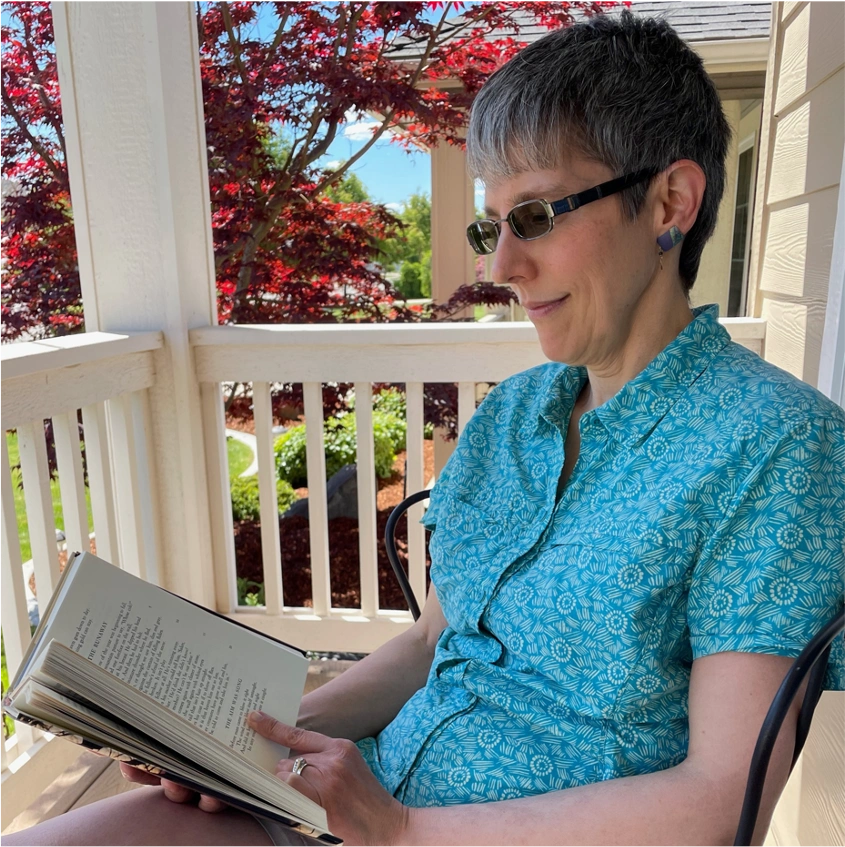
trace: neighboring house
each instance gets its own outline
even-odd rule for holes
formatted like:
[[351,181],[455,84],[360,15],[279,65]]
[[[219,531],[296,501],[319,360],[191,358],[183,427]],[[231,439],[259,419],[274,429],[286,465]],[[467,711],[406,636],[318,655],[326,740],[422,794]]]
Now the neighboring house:
[[[735,133],[727,158],[728,177],[717,230],[704,252],[699,277],[693,290],[694,304],[718,302],[722,315],[745,315],[751,238],[749,223],[754,197],[772,6],[771,2],[721,3],[669,2],[633,2],[630,8],[634,14],[665,18],[701,56],[723,99],[725,113]],[[455,237],[475,215],[475,191],[466,176],[464,152],[448,144],[432,149],[432,297],[443,302],[458,286],[473,279],[473,255],[462,238]],[[530,43],[548,32],[541,26],[525,26],[517,37]],[[618,15],[625,8],[621,4],[607,14]]]

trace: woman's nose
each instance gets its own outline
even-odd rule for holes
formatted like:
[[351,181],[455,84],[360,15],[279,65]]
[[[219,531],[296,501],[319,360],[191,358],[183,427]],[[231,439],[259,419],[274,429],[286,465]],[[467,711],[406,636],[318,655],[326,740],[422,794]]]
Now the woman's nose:
[[499,236],[496,250],[494,254],[491,269],[491,276],[494,283],[501,285],[511,284],[514,279],[521,279],[528,275],[530,262],[526,250],[526,243],[515,236],[506,222],[503,222]]

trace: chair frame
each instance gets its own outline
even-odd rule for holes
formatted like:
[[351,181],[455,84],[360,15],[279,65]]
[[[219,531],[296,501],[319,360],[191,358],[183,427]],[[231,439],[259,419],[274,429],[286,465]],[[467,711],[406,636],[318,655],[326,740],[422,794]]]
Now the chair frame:
[[[734,842],[735,845],[750,845],[755,829],[769,764],[781,727],[802,684],[810,676],[799,714],[790,774],[806,742],[815,709],[821,696],[833,639],[845,629],[845,609],[841,609],[814,637],[792,664],[774,698],[762,725],[752,757],[742,808]],[[395,540],[395,529],[400,518],[409,507],[429,497],[432,489],[425,489],[409,496],[394,509],[388,519],[385,531],[385,544],[388,557],[415,622],[420,618],[420,608],[398,556]]]

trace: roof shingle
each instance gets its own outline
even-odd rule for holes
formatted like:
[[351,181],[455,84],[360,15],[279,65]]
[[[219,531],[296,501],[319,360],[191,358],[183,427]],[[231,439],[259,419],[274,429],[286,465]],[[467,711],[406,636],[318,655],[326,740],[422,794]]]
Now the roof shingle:
[[[666,19],[686,41],[697,41],[758,38],[767,38],[770,32],[771,2],[661,2],[653,0],[634,0],[630,8],[634,14]],[[610,15],[619,14],[619,7],[610,11]]]

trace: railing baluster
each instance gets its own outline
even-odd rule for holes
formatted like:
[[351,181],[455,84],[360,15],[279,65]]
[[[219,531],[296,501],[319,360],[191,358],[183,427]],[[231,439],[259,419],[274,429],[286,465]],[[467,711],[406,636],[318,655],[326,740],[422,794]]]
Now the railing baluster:
[[88,519],[85,495],[84,476],[80,444],[77,413],[75,410],[63,415],[57,415],[52,418],[57,460],[64,526],[68,553],[89,551]]
[[217,611],[227,614],[236,610],[237,602],[236,565],[227,448],[223,402],[220,383],[202,383],[200,387],[205,441],[206,469],[210,511],[213,565],[216,591]]
[[372,405],[372,385],[368,383],[354,383],[355,398],[359,539],[359,553],[362,615],[375,618],[378,611],[378,572],[376,518],[376,502],[377,490],[375,472],[375,460]]
[[23,479],[27,519],[35,573],[37,595],[40,609],[45,609],[59,577],[59,568],[49,469],[43,420],[36,420],[17,427],[21,467]]
[[150,479],[146,468],[139,466],[140,460],[147,453],[138,440],[146,438],[143,430],[139,433],[137,427],[140,415],[131,395],[124,395],[109,401],[109,415],[113,442],[114,470],[121,566],[135,576],[155,581],[155,566],[152,553],[155,549],[155,537],[144,532],[150,520],[145,513],[144,501],[150,499]]
[[282,565],[280,544],[278,502],[276,486],[276,475],[272,433],[272,408],[270,386],[268,382],[253,382],[253,403],[257,449],[260,503],[261,533],[266,612],[271,615],[280,615],[283,609]]
[[[406,402],[407,416],[406,439],[406,474],[405,497],[424,489],[427,482],[424,478],[424,446],[423,383],[419,382],[406,383]],[[409,578],[413,592],[421,609],[425,601],[426,578],[425,567],[425,529],[419,522],[423,513],[423,502],[410,507],[407,513],[409,572]]]
[[476,387],[474,382],[460,382],[458,385],[458,432],[460,436],[466,425],[476,410],[475,397]]
[[91,503],[94,526],[97,555],[116,566],[120,566],[114,496],[111,467],[108,444],[106,415],[104,402],[82,408],[84,437]]
[[127,398],[135,437],[134,441],[136,453],[136,497],[139,505],[141,534],[144,540],[143,579],[160,585],[159,560],[160,543],[159,526],[157,518],[159,512],[157,498],[158,487],[157,483],[155,465],[153,461],[154,448],[152,435],[153,429],[148,389],[132,392]]
[[303,383],[305,417],[307,422],[306,433],[306,456],[308,475],[308,496],[312,598],[314,613],[320,616],[328,616],[331,606],[330,569],[327,502],[326,468],[323,431],[322,383]]
[[[13,483],[10,468],[5,431],[2,440],[2,536],[2,604],[0,608],[3,624],[3,640],[10,683],[15,675],[30,641],[30,630],[17,522],[15,513]],[[22,724],[16,724],[16,732],[19,736],[17,749],[24,752],[33,740],[30,728]],[[2,739],[4,758],[5,762],[5,739]]]

